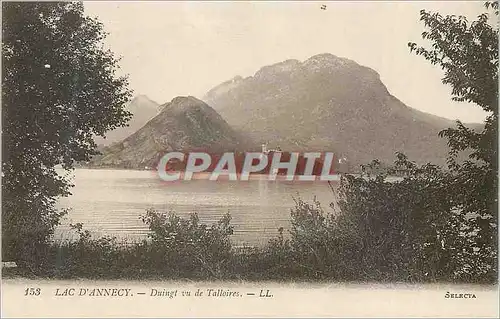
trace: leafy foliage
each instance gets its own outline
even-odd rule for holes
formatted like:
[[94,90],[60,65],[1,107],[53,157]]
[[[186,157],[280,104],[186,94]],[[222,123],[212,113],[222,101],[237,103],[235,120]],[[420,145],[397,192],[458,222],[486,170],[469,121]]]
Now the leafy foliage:
[[[495,271],[490,265],[496,251],[479,247],[474,236],[480,228],[458,211],[449,211],[450,204],[443,199],[441,192],[446,192],[446,180],[450,175],[434,166],[417,166],[400,155],[398,162],[411,168],[412,172],[398,181],[390,181],[378,172],[373,175],[372,169],[377,169],[376,164],[367,165],[363,177],[348,176],[342,180],[337,207],[331,204],[332,211],[325,211],[318,202],[307,203],[298,198],[292,212],[292,228],[287,235],[281,227],[278,236],[263,247],[234,247],[230,239],[233,232],[229,215],[225,215],[216,223],[210,226],[200,222],[196,213],[185,219],[172,212],[163,214],[150,210],[141,218],[150,228],[149,239],[138,242],[118,242],[116,238],[106,236],[95,239],[79,224],[73,226],[79,235],[79,240],[52,244],[43,251],[45,262],[37,270],[36,274],[49,277],[70,278],[186,279],[273,280],[383,281],[426,282],[493,282]],[[429,183],[430,175],[436,177]]]
[[[363,167],[361,176],[346,175],[342,180],[338,194],[339,198],[335,212],[325,212],[318,203],[310,204],[299,201],[292,214],[291,239],[274,246],[276,254],[288,256],[288,264],[297,265],[302,273],[309,277],[359,280],[485,282],[495,282],[497,278],[497,243],[498,239],[497,182],[498,68],[498,29],[488,24],[488,14],[481,14],[476,21],[469,23],[465,17],[446,16],[421,10],[421,19],[428,29],[421,35],[431,43],[431,48],[418,47],[414,42],[409,44],[410,50],[444,69],[443,83],[452,86],[452,99],[476,104],[489,113],[482,131],[478,133],[458,122],[457,127],[444,130],[439,135],[448,139],[449,151],[447,171],[433,164],[419,166],[407,159],[405,155],[398,154],[392,170],[386,170],[377,160]],[[498,1],[485,3],[498,15]],[[389,176],[400,176],[401,180],[389,180]],[[465,152],[469,159],[463,160],[460,154]]]
[[35,269],[37,275],[67,278],[73,277],[94,278],[191,278],[216,279],[225,277],[228,273],[228,265],[233,259],[230,237],[233,231],[229,215],[223,216],[218,222],[211,226],[201,223],[197,215],[193,214],[188,218],[181,218],[172,212],[163,214],[149,209],[141,218],[150,228],[149,239],[138,242],[120,242],[114,237],[107,236],[94,239],[88,230],[84,230],[82,224],[71,225],[78,235],[78,240],[54,243],[47,247],[42,252],[46,262]]
[[172,213],[166,214],[161,214],[149,209],[142,219],[149,227],[151,231],[149,235],[151,242],[148,264],[156,265],[160,269],[165,269],[172,274],[180,273],[187,274],[204,274],[204,277],[220,278],[225,264],[229,260],[231,248],[229,236],[233,234],[233,229],[230,225],[230,217],[227,213],[215,224],[209,227],[201,223],[197,214],[192,214],[189,219],[184,219]]
[[[497,254],[495,246],[481,235],[481,219],[457,206],[454,192],[450,192],[450,185],[456,180],[453,173],[438,166],[429,164],[419,166],[409,160],[402,154],[398,154],[392,170],[386,171],[377,160],[364,166],[361,176],[346,175],[342,178],[339,188],[334,190],[338,200],[330,205],[331,210],[324,210],[319,202],[307,203],[298,199],[292,213],[292,225],[289,238],[285,239],[281,236],[274,240],[265,248],[258,267],[268,272],[262,275],[277,278],[299,278],[321,280],[356,281],[449,282],[486,283],[495,282],[497,274],[495,264]],[[401,176],[396,179],[392,178],[397,173]]]
[[[453,194],[453,206],[465,213],[475,217],[471,220],[478,225],[479,229],[474,235],[474,241],[483,250],[497,251],[498,233],[498,211],[497,206],[498,184],[497,178],[498,170],[498,27],[490,25],[488,12],[479,15],[477,20],[470,23],[464,17],[448,16],[443,18],[440,14],[421,11],[421,19],[429,30],[422,34],[423,38],[431,41],[432,49],[419,47],[414,43],[409,43],[410,50],[424,57],[432,63],[441,66],[445,73],[442,82],[452,86],[452,98],[457,101],[464,101],[476,104],[488,113],[483,130],[480,133],[466,127],[458,121],[457,128],[450,128],[440,132],[440,136],[447,138],[450,151],[448,163],[454,179],[448,184],[448,191]],[[485,2],[486,9],[494,10],[494,15],[498,17],[498,1]],[[465,151],[469,153],[469,159],[462,162],[458,162],[458,154]],[[492,258],[491,266],[496,269],[496,258]]]
[[[447,16],[421,11],[421,18],[428,30],[422,36],[433,44],[431,50],[409,43],[411,50],[444,69],[443,82],[452,86],[453,100],[475,103],[489,114],[482,132],[477,132],[457,122],[457,127],[444,130],[440,136],[447,138],[450,149],[447,169],[432,164],[418,165],[399,153],[392,168],[382,167],[378,160],[363,166],[361,176],[345,175],[336,194],[338,198],[327,212],[318,202],[308,203],[298,199],[291,213],[292,227],[288,235],[280,228],[280,235],[263,248],[235,249],[231,244],[230,237],[233,231],[228,214],[212,226],[203,225],[196,214],[185,220],[172,213],[164,214],[149,210],[142,219],[149,227],[151,232],[148,240],[128,246],[120,246],[114,238],[93,239],[79,224],[75,226],[81,237],[77,242],[55,245],[41,251],[47,256],[43,265],[48,275],[94,277],[137,277],[157,276],[165,278],[316,279],[351,281],[462,282],[497,282],[497,161],[498,87],[498,30],[487,24],[487,14],[480,15],[477,21],[470,23],[463,17]],[[58,180],[52,174],[51,192],[43,189],[42,195],[61,193],[65,185],[64,180]],[[48,214],[49,210],[36,211],[43,222],[35,221],[42,225],[51,225],[50,220],[57,221],[57,216]],[[498,2],[489,2],[486,6],[498,13]],[[18,181],[11,171],[9,182],[16,186]],[[469,156],[465,161],[458,155],[465,151]],[[30,223],[27,219],[20,219],[22,227]],[[6,215],[27,218],[31,215]],[[52,207],[49,202],[40,208]],[[44,167],[44,172],[53,172]]]
[[127,79],[116,75],[118,61],[110,51],[103,49],[102,41],[106,36],[100,22],[84,15],[83,4],[70,2],[4,2],[2,6],[2,131],[2,171],[4,175],[2,181],[2,257],[24,263],[37,262],[42,257],[37,254],[46,242],[60,218],[66,212],[55,210],[55,197],[69,195],[70,184],[67,178],[57,173],[55,166],[60,163],[66,171],[72,169],[74,161],[86,161],[98,151],[92,137],[102,135],[108,130],[124,125],[130,115],[123,107],[130,97],[130,92],[127,88]]

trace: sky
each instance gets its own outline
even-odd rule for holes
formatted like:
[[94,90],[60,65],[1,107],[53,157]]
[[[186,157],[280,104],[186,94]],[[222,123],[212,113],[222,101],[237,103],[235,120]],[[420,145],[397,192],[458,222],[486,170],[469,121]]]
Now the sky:
[[[422,57],[409,52],[407,42],[425,43],[421,37],[424,27],[419,18],[419,10],[425,9],[445,14],[465,15],[471,20],[484,11],[483,1],[464,1],[346,1],[328,2],[296,1],[222,2],[178,2],[174,1],[156,2],[84,2],[86,14],[100,19],[109,35],[104,44],[122,58],[120,62],[121,72],[129,76],[130,87],[136,95],[143,94],[161,104],[168,102],[174,97],[191,95],[202,98],[206,92],[215,86],[238,75],[245,77],[254,75],[261,67],[290,59],[304,60],[316,54],[327,53],[351,59],[378,72],[390,93],[409,106],[438,116],[470,122],[482,122],[486,114],[476,105],[451,101],[451,88],[440,83],[444,73],[439,67],[433,66]],[[320,8],[323,4],[327,6],[325,11]]]

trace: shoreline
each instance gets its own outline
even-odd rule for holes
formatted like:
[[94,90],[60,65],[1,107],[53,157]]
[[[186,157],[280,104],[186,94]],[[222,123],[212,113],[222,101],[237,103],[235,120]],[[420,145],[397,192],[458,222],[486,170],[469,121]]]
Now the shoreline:
[[96,283],[100,284],[107,283],[111,284],[128,282],[132,283],[153,284],[157,283],[162,285],[177,284],[185,284],[189,285],[196,284],[207,284],[211,285],[218,284],[223,284],[228,286],[247,285],[257,286],[263,283],[267,285],[291,286],[290,288],[298,284],[310,286],[307,288],[359,288],[364,289],[368,287],[375,289],[398,289],[411,290],[424,288],[437,290],[444,289],[449,289],[450,286],[466,288],[471,288],[477,290],[498,291],[500,287],[499,283],[471,283],[449,282],[435,282],[431,283],[419,282],[401,282],[351,281],[316,280],[294,279],[288,279],[280,280],[272,279],[268,280],[262,279],[257,280],[239,279],[215,279],[211,280],[203,279],[179,279],[151,278],[111,279],[69,278],[47,278],[43,277],[35,278],[31,278],[19,276],[15,277],[8,277],[2,274],[2,281],[6,282],[10,284],[40,282],[49,284],[54,283],[66,283],[70,284],[81,283]]

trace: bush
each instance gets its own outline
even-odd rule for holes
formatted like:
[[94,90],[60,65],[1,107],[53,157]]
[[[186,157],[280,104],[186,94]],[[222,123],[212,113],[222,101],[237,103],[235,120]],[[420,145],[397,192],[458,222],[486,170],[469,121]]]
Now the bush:
[[339,201],[326,212],[318,201],[308,203],[298,198],[291,212],[292,227],[286,235],[284,228],[279,228],[279,235],[263,247],[232,247],[230,237],[233,233],[229,214],[225,215],[216,223],[210,226],[201,223],[197,214],[191,214],[189,218],[181,218],[172,212],[163,214],[149,209],[141,218],[150,228],[148,239],[132,243],[120,243],[113,237],[92,238],[81,224],[73,225],[79,236],[78,241],[55,243],[38,253],[43,256],[35,274],[53,277],[113,278],[226,279],[267,280],[305,280],[403,282],[470,282],[490,283],[496,280],[496,249],[488,239],[481,236],[481,219],[458,206],[448,185],[454,180],[452,174],[432,165],[417,166],[399,154],[394,166],[402,176],[399,180],[388,181],[388,172],[379,171],[376,162],[363,167],[362,176],[344,175],[336,192]]
[[73,242],[67,241],[53,244],[45,251],[43,260],[47,261],[42,267],[38,267],[35,272],[37,275],[61,277],[109,278],[222,278],[227,271],[227,265],[231,258],[231,243],[229,237],[233,231],[228,214],[222,217],[219,222],[209,227],[200,223],[197,214],[192,214],[189,219],[180,218],[173,213],[161,214],[149,209],[141,219],[150,227],[149,239],[138,242],[125,242],[119,243],[115,237],[104,237],[93,239],[89,231],[84,229],[82,224],[71,225],[78,234],[78,240]]
[[229,214],[224,215],[218,222],[210,227],[200,223],[198,214],[192,214],[189,219],[182,219],[173,213],[165,214],[160,214],[149,209],[142,219],[149,227],[151,231],[149,235],[151,241],[148,245],[147,263],[157,269],[162,269],[164,273],[176,277],[182,274],[191,277],[220,278],[225,271],[231,252],[231,244],[229,236],[233,234],[233,229],[230,225],[231,218]]
[[[292,214],[291,239],[278,249],[274,248],[275,255],[288,255],[287,264],[298,266],[300,277],[321,279],[369,281],[435,282],[439,281],[468,282],[493,282],[497,279],[496,264],[497,252],[495,242],[480,236],[482,218],[467,211],[456,200],[456,194],[449,189],[456,179],[452,173],[430,164],[419,166],[411,162],[400,153],[393,168],[386,172],[381,171],[377,161],[363,167],[361,176],[344,175],[338,190],[338,204],[332,212],[325,212],[317,201],[311,204],[298,200]],[[402,178],[390,181],[389,174],[395,175],[396,171]],[[283,248],[289,252],[283,253]]]

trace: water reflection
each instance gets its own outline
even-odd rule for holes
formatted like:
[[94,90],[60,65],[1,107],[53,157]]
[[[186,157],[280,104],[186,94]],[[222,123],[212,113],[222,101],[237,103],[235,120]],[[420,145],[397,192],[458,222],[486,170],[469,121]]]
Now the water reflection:
[[333,199],[331,191],[327,184],[322,182],[273,181],[261,180],[239,181],[217,181],[201,180],[166,182],[160,180],[154,172],[146,171],[77,169],[74,175],[72,196],[60,200],[59,207],[71,207],[71,212],[64,219],[55,234],[59,240],[74,237],[74,232],[70,231],[69,224],[80,222],[95,235],[111,235],[132,240],[144,237],[148,230],[139,218],[149,207],[164,212],[172,210],[183,217],[197,211],[202,222],[213,223],[228,211],[231,215],[235,233],[232,239],[239,244],[257,245],[267,242],[269,238],[275,236],[279,227],[289,228],[290,210],[294,204],[292,197],[300,197],[310,201],[316,196],[327,208],[329,202]]

